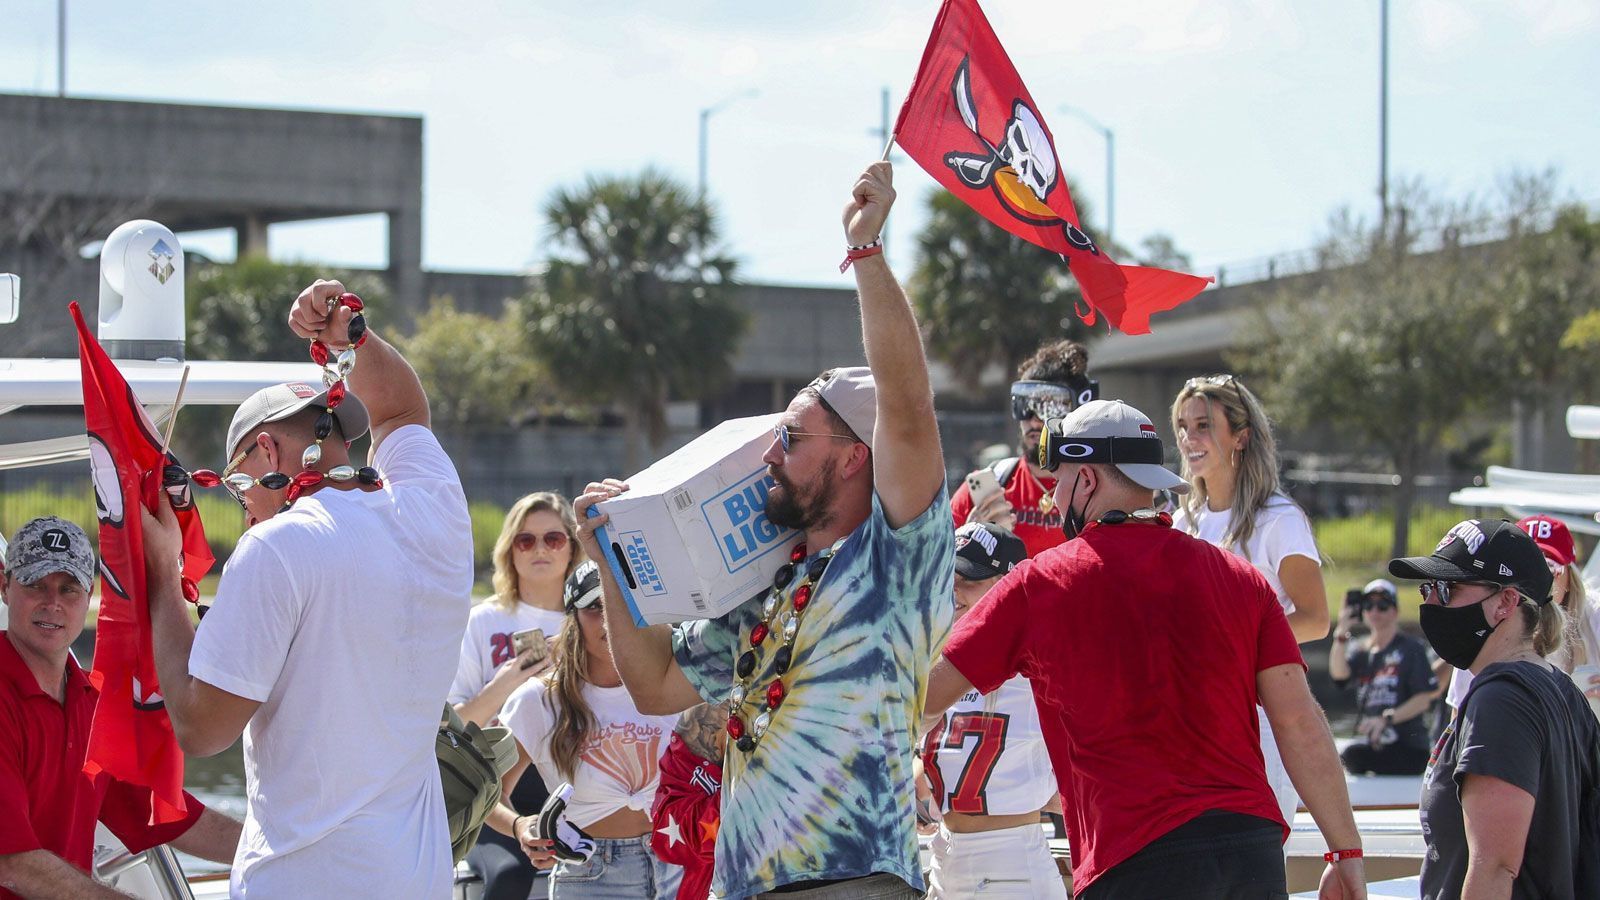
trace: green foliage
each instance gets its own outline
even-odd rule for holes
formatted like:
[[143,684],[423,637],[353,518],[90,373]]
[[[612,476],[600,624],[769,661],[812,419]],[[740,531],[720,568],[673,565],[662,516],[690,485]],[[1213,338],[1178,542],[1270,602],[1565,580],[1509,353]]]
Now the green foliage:
[[305,287],[322,277],[341,281],[351,291],[361,296],[369,309],[369,322],[382,315],[388,300],[387,287],[374,273],[350,272],[307,263],[280,263],[250,255],[229,266],[194,266],[186,276],[187,354],[191,359],[249,361],[302,361],[307,359],[306,342],[292,334],[286,323],[290,303]]
[[[988,366],[998,363],[1008,375],[1042,343],[1064,337],[1082,339],[1087,330],[1074,313],[1074,301],[1081,298],[1065,262],[1055,254],[1015,236],[988,221],[952,193],[938,189],[928,197],[928,222],[918,239],[918,261],[910,281],[910,293],[931,354],[952,367],[964,379],[973,379]],[[1080,205],[1079,212],[1087,222],[1087,212]]]
[[[98,550],[98,531],[92,483],[86,478],[78,485],[53,485],[41,484],[0,493],[0,531],[8,537],[26,521],[40,516],[55,515],[77,524],[84,529]],[[207,491],[196,489],[195,497],[205,528],[208,543],[218,562],[213,571],[220,571],[220,565],[232,551],[244,529],[244,517],[239,507],[223,490]]]
[[451,298],[438,298],[426,314],[417,320],[414,334],[392,339],[417,372],[427,393],[435,421],[456,426],[508,424],[527,411],[540,395],[549,396],[543,371],[526,350],[509,312],[496,319],[480,314],[457,311]]
[[692,190],[659,171],[648,170],[632,177],[590,177],[583,185],[556,191],[543,208],[550,239],[546,269],[529,294],[514,302],[515,315],[533,353],[544,362],[555,381],[575,397],[592,403],[618,405],[631,414],[656,446],[666,435],[665,407],[668,400],[700,398],[717,389],[731,374],[732,356],[748,321],[731,292],[736,263],[720,249],[712,210]]
[[[1338,565],[1360,566],[1387,562],[1393,549],[1393,511],[1384,511],[1314,522],[1313,528],[1318,548],[1329,560]],[[1465,511],[1457,508],[1419,507],[1411,513],[1408,542],[1403,555],[1426,555],[1432,552],[1439,538],[1466,516]]]
[[1560,344],[1563,349],[1592,351],[1600,347],[1600,309],[1585,314],[1574,320],[1562,338]]
[[505,520],[507,509],[490,502],[472,501],[469,505],[469,515],[471,520],[474,552],[474,565],[478,581],[487,583],[492,575],[492,555],[493,547]]

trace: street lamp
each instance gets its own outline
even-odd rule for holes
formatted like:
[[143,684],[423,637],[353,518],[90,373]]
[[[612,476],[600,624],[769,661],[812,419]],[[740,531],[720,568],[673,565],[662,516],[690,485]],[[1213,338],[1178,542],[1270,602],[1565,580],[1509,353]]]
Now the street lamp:
[[758,90],[752,88],[729,96],[709,107],[704,108],[699,111],[698,190],[700,199],[705,197],[707,188],[707,160],[708,126],[710,117],[728,106],[740,100],[752,98],[758,95]]
[[1104,136],[1106,147],[1106,214],[1107,218],[1106,243],[1108,248],[1114,245],[1114,134],[1112,130],[1084,111],[1073,106],[1061,106],[1062,111],[1077,118],[1093,129],[1100,132]]

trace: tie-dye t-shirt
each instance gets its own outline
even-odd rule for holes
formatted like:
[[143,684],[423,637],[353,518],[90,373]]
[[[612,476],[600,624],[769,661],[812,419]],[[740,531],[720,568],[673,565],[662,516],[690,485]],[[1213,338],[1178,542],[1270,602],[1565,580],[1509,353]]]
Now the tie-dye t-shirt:
[[[924,887],[917,854],[913,780],[914,736],[934,655],[946,637],[953,617],[954,537],[943,489],[926,511],[899,529],[891,529],[875,494],[870,517],[840,544],[802,618],[787,676],[788,694],[753,753],[728,746],[724,766],[722,824],[716,841],[714,889],[719,897],[743,898],[793,882],[891,873],[919,890]],[[681,669],[704,699],[725,704],[734,678],[734,664],[761,612],[759,597],[719,619],[697,621],[674,627],[674,650]],[[751,685],[771,683],[775,652],[762,653]]]

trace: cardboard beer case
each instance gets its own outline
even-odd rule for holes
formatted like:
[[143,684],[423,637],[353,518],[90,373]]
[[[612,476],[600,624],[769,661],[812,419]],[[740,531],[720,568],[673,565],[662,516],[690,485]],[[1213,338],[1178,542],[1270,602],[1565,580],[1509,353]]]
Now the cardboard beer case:
[[764,515],[768,491],[773,483],[761,458],[771,443],[779,414],[727,420],[629,479],[629,491],[593,507],[611,518],[596,534],[635,623],[642,626],[721,616],[765,590],[802,536],[797,530],[775,526]]

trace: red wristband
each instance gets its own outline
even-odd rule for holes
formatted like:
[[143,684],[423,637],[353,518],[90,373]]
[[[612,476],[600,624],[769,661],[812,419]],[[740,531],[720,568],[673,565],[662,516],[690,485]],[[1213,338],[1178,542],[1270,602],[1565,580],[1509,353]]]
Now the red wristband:
[[1336,863],[1342,860],[1349,859],[1359,859],[1364,857],[1362,849],[1358,848],[1354,849],[1350,849],[1330,851],[1324,854],[1325,861],[1331,863]]
[[880,238],[875,240],[868,244],[861,247],[848,247],[845,260],[840,264],[839,270],[842,275],[854,261],[878,255],[883,252],[883,246]]

